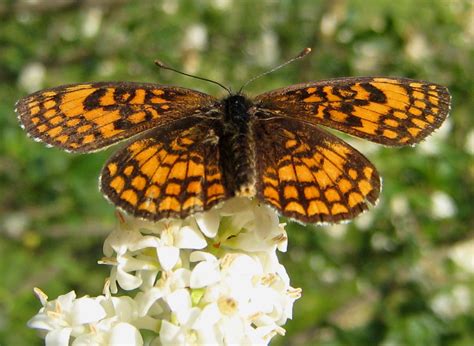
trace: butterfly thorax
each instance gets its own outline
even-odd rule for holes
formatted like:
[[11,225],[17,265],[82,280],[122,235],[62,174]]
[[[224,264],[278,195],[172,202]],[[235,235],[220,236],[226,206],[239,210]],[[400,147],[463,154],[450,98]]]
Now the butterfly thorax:
[[224,178],[231,194],[238,196],[254,197],[255,193],[255,159],[254,142],[252,130],[252,119],[249,110],[252,105],[250,101],[242,95],[232,95],[223,100],[224,108],[224,124],[219,143]]

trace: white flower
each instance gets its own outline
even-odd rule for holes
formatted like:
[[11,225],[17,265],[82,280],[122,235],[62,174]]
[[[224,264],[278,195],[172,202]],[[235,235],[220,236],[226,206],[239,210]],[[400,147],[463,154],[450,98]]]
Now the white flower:
[[83,334],[74,339],[73,345],[143,345],[143,339],[138,329],[127,323],[121,322],[112,326],[106,330],[100,330],[101,327],[100,324],[95,328],[99,328],[93,332],[87,334]]
[[[199,249],[205,247],[207,243],[204,237],[196,227],[192,228],[188,225],[184,225],[178,220],[173,221],[167,220],[155,224],[138,221],[134,228],[129,223],[134,223],[133,219],[125,219],[119,229],[111,233],[104,243],[104,253],[107,257],[102,259],[100,263],[114,265],[110,278],[111,284],[111,290],[114,294],[118,291],[117,284],[125,290],[132,290],[141,286],[145,277],[147,286],[151,287],[160,269],[169,271],[180,262],[180,249]],[[110,257],[114,253],[117,255],[115,259]],[[156,234],[162,236],[157,238]]]
[[208,35],[207,30],[205,26],[201,24],[194,24],[185,29],[184,39],[183,42],[183,46],[185,49],[196,50],[204,50],[207,45]]
[[450,249],[447,256],[463,270],[470,274],[474,274],[474,240],[470,239],[472,240],[467,240],[457,244]]
[[450,319],[454,318],[460,314],[469,313],[472,305],[471,301],[471,295],[472,296],[468,287],[464,285],[455,285],[451,291],[445,292],[438,294],[432,299],[431,306],[435,313],[441,317],[446,319]]
[[26,65],[21,72],[19,77],[18,84],[24,89],[29,92],[33,92],[43,87],[43,82],[46,75],[46,69],[44,65],[39,62],[33,62]]
[[[107,257],[102,259],[99,263],[113,265],[110,278],[111,290],[114,294],[118,292],[117,284],[128,291],[139,287],[143,282],[141,273],[145,271],[154,273],[152,280],[158,273],[158,264],[153,256],[142,250],[151,249],[155,249],[158,245],[158,241],[155,237],[149,236],[144,236],[136,229],[130,229],[127,223],[122,223],[118,230],[111,233],[107,238],[104,244],[103,251]],[[115,252],[116,258],[111,257]]]
[[[293,302],[301,296],[301,290],[292,288],[286,270],[278,261],[277,251],[286,251],[287,237],[284,225],[279,223],[278,217],[272,209],[249,199],[235,198],[207,212],[182,220],[164,220],[154,223],[121,216],[121,226],[109,235],[104,244],[104,257],[99,263],[110,265],[112,270],[104,288],[104,295],[93,298],[85,297],[76,299],[74,292],[61,296],[55,301],[49,302],[44,294],[38,293],[43,307],[29,323],[30,327],[42,330],[48,345],[85,344],[103,345],[116,343],[143,345],[143,340],[139,331],[148,330],[156,335],[151,345],[202,344],[267,344],[275,334],[283,335],[286,331],[281,327],[292,315]],[[125,291],[138,290],[135,296],[114,296],[120,288]]]
[[440,191],[435,191],[431,196],[431,212],[434,217],[440,219],[453,217],[456,214],[457,210],[456,206],[453,200],[449,195],[444,192]]
[[138,329],[132,323],[141,323],[135,301],[129,297],[111,297],[99,296],[95,298],[86,297],[76,298],[74,290],[49,302],[46,295],[39,289],[34,289],[43,306],[39,313],[27,323],[30,328],[39,329],[45,337],[46,345],[70,345],[72,340],[74,345],[90,344],[99,345],[109,345],[118,340],[127,345],[143,345],[143,340]]
[[474,155],[474,129],[472,129],[467,133],[465,142],[464,149],[468,154],[473,155]]
[[[161,341],[163,345],[181,342],[196,342],[200,343],[213,342],[231,344],[247,344],[251,343],[266,344],[275,333],[283,334],[284,330],[278,326],[284,324],[291,315],[292,304],[299,295],[299,291],[292,291],[290,295],[285,274],[282,279],[277,273],[265,273],[263,263],[258,256],[253,257],[243,254],[228,253],[219,259],[209,254],[205,255],[201,252],[194,252],[191,256],[191,261],[196,260],[200,261],[194,268],[191,274],[190,288],[203,290],[197,306],[203,306],[202,310],[195,307],[191,304],[191,295],[185,290],[179,290],[168,302],[176,323],[163,323],[161,331]],[[177,340],[177,336],[184,339]]]
[[37,315],[27,322],[30,328],[40,329],[45,331],[50,342],[61,344],[65,341],[67,342],[72,333],[81,333],[87,328],[87,324],[96,322],[105,317],[106,313],[104,309],[100,304],[99,299],[84,297],[77,299],[74,291],[58,297],[56,300],[48,301],[48,297],[40,289],[35,289],[35,292],[39,298],[43,306]]
[[449,117],[443,123],[439,129],[430,136],[423,141],[418,145],[417,144],[416,150],[421,153],[430,156],[435,155],[439,155],[444,145],[445,140],[450,136],[453,125],[452,121]]

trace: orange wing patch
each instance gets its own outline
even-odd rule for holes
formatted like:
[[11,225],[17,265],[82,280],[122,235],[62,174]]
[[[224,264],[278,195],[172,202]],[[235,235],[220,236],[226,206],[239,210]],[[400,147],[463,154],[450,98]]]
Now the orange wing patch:
[[256,124],[255,129],[257,136],[270,136],[276,141],[268,145],[263,144],[257,147],[259,157],[257,171],[258,178],[257,196],[264,201],[274,207],[283,215],[300,221],[313,223],[324,222],[336,222],[350,219],[367,209],[369,204],[374,204],[377,200],[380,190],[380,179],[374,166],[361,154],[339,139],[315,127],[298,122],[293,122],[283,119],[277,120],[267,120]]
[[120,151],[109,160],[103,169],[101,183],[101,188],[104,194],[117,206],[129,213],[150,220],[156,220],[167,217],[178,217],[183,218],[195,212],[206,210],[230,196],[224,185],[222,174],[219,167],[219,153],[216,144],[209,143],[209,123],[202,122],[197,126],[191,121],[174,128],[165,128],[155,131],[145,138],[139,139]]
[[364,77],[362,78],[343,78],[297,85],[263,94],[257,97],[259,106],[282,116],[299,118],[316,124],[328,126],[353,135],[386,145],[397,146],[413,144],[420,141],[440,126],[448,115],[450,108],[450,96],[448,91],[445,87],[435,84],[399,78]]
[[17,111],[21,124],[32,137],[53,146],[75,152],[87,152],[99,150],[118,141],[132,136],[143,131],[192,114],[197,110],[204,111],[215,103],[215,99],[208,95],[188,89],[147,84],[118,82],[119,83],[91,83],[70,85],[39,91],[20,100],[17,105]]

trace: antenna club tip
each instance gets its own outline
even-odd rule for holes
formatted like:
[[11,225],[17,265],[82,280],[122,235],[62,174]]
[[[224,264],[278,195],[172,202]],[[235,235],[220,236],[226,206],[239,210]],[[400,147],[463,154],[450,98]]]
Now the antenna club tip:
[[308,47],[304,48],[298,56],[300,58],[304,57],[305,56],[310,53],[311,53],[312,49]]
[[159,67],[165,68],[166,66],[163,62],[157,59],[154,61],[154,64],[158,66]]

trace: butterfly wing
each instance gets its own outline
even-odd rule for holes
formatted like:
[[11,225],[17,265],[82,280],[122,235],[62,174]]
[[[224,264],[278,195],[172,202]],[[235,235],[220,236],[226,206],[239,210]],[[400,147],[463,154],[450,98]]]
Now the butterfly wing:
[[377,143],[393,146],[399,146],[413,144],[420,141],[440,126],[448,115],[450,108],[450,96],[446,87],[426,82],[400,78],[372,77],[342,78],[294,85],[289,87],[272,91],[258,96],[255,101],[259,109],[273,115],[296,118],[316,124],[324,125]]
[[169,125],[158,128],[146,133],[111,157],[103,168],[100,185],[102,191],[109,200],[127,213],[149,220],[157,220],[170,217],[184,218],[193,213],[206,210],[229,197],[229,192],[225,187],[219,161],[218,138],[215,129],[216,124],[211,120],[205,120],[193,118],[187,118]]
[[133,136],[143,131],[193,114],[197,112],[203,112],[217,101],[209,95],[189,89],[151,84],[124,82],[72,84],[39,91],[28,96],[18,101],[16,109],[21,123],[30,136],[39,141],[73,152],[88,152],[100,150],[116,142]]
[[256,147],[257,197],[275,208],[283,215],[305,223],[336,222],[352,219],[377,201],[380,190],[380,178],[374,166],[359,152],[341,140],[313,125],[292,119],[274,118],[254,122],[254,137],[260,139]]

